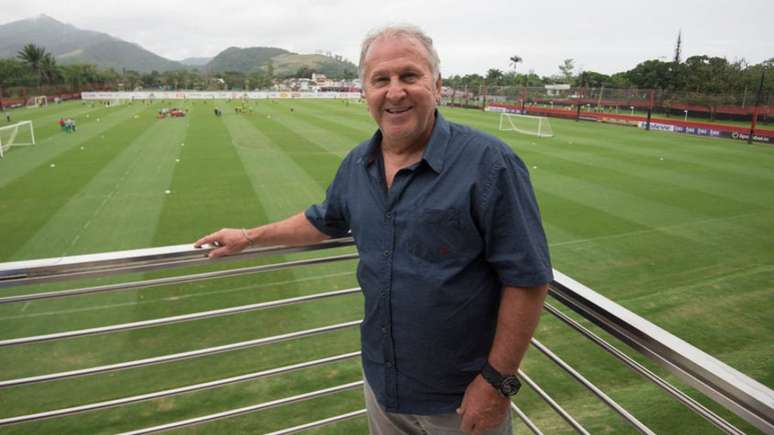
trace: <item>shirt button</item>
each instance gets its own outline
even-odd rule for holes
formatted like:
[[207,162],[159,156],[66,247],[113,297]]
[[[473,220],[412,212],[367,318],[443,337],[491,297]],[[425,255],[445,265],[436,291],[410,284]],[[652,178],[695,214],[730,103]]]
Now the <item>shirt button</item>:
[[385,215],[385,216],[388,220],[392,218],[392,213],[388,212]]
[[384,255],[385,257],[389,257],[391,255],[391,251],[387,250],[385,252],[384,250]]
[[392,362],[390,361],[388,361],[385,363],[386,367],[391,368],[392,366]]
[[381,329],[384,334],[387,334],[387,329],[386,327],[382,327]]

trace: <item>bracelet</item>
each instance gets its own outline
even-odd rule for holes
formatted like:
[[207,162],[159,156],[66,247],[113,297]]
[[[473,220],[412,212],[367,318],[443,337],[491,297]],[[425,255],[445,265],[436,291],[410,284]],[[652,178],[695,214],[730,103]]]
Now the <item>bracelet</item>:
[[242,228],[241,231],[242,234],[244,238],[248,241],[250,246],[254,245],[256,243],[256,239],[251,239],[248,235],[246,229]]

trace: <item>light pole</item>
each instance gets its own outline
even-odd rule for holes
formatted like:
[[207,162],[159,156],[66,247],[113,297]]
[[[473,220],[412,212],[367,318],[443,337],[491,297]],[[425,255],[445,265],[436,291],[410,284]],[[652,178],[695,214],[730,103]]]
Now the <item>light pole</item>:
[[634,106],[630,106],[631,114],[633,117],[634,113]]
[[688,110],[684,110],[684,121],[686,121],[687,123]]

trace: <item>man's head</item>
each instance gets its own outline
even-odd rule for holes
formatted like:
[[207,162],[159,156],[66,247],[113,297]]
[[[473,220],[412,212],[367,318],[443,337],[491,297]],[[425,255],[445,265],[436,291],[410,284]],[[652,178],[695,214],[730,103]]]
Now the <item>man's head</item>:
[[441,82],[438,56],[432,44],[432,40],[417,28],[412,26],[396,26],[384,28],[369,34],[362,44],[360,63],[360,74],[369,110],[381,129],[385,143],[401,147],[421,144],[429,138],[434,124],[434,112],[440,96]]

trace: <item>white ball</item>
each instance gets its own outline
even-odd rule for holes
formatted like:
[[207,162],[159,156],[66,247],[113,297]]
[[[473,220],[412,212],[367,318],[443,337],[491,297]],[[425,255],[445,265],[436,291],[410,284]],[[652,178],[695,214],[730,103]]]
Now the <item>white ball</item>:
[[178,159],[174,160],[178,163],[180,162],[180,159]]
[[171,190],[165,190],[165,192],[163,193],[167,194],[171,194]]
[[50,163],[50,167],[52,167],[52,168],[56,166],[53,162],[51,165]]

